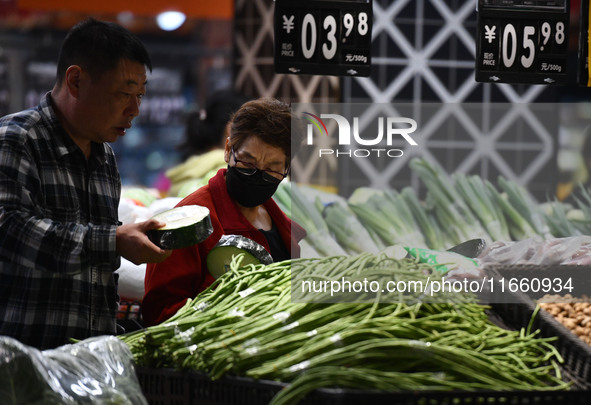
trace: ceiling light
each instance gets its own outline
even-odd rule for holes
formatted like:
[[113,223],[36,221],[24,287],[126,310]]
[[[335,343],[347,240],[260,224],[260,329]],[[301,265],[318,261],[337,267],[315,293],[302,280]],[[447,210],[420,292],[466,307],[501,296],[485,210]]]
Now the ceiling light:
[[173,31],[177,29],[185,22],[186,18],[185,14],[181,12],[175,11],[166,11],[158,14],[156,18],[158,26],[163,30],[168,31]]

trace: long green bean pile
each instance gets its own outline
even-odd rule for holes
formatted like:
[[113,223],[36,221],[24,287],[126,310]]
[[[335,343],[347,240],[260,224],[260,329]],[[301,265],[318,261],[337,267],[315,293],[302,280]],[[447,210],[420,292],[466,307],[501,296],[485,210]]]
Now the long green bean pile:
[[559,368],[562,358],[551,343],[553,338],[542,338],[527,328],[516,331],[505,330],[491,322],[485,307],[474,302],[446,303],[397,302],[393,303],[315,303],[291,302],[291,274],[297,272],[311,276],[330,267],[339,275],[349,269],[359,272],[390,268],[395,271],[425,273],[425,265],[410,259],[395,260],[384,253],[311,259],[298,259],[266,265],[240,266],[241,256],[234,257],[230,270],[205,291],[187,302],[176,315],[165,323],[121,336],[131,349],[137,363],[146,366],[205,371],[214,380],[226,375],[244,376],[291,383],[273,398],[273,404],[295,403],[313,389],[321,387],[346,387],[383,390],[556,390],[569,388],[569,383],[562,381]]

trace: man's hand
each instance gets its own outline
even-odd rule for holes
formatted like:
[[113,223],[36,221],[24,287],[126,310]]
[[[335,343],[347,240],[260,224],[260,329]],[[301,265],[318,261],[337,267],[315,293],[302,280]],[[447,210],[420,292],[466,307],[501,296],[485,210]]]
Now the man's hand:
[[167,258],[173,252],[170,250],[164,250],[156,245],[147,237],[146,232],[152,229],[157,229],[166,225],[154,219],[151,219],[143,222],[122,225],[117,228],[116,239],[116,245],[117,253],[137,265],[144,263],[156,263],[161,262]]

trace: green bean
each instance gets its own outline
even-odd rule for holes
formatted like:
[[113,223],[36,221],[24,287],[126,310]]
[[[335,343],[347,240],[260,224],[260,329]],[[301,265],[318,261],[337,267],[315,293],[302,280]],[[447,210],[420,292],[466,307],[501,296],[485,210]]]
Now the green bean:
[[[394,260],[383,254],[364,253],[354,256],[336,256],[313,259],[296,259],[267,265],[240,266],[241,257],[234,257],[227,272],[199,295],[190,300],[166,323],[122,336],[139,364],[205,371],[213,380],[230,374],[292,382],[275,399],[275,403],[291,403],[316,387],[339,386],[389,390],[451,390],[455,389],[544,390],[568,389],[570,384],[562,381],[559,365],[563,360],[553,344],[554,338],[542,338],[533,328],[533,321],[519,331],[506,330],[492,323],[487,313],[490,308],[479,304],[469,295],[450,296],[446,302],[422,302],[423,296],[364,294],[354,297],[341,296],[342,302],[322,303],[329,295],[313,295],[314,302],[295,302],[294,299],[307,298],[293,290],[295,283],[302,280],[334,280],[344,276],[349,280],[390,280],[401,281],[434,279],[441,276],[432,267],[413,259]],[[365,300],[358,303],[343,302],[350,298]]]

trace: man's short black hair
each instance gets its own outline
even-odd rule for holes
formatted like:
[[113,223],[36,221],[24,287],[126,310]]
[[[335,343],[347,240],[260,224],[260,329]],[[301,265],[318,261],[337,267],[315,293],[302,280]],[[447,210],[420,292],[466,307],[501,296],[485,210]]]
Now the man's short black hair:
[[120,60],[125,59],[141,63],[152,72],[152,65],[148,52],[139,38],[134,34],[117,24],[89,18],[75,25],[68,33],[61,47],[58,59],[57,72],[57,83],[60,84],[64,80],[66,71],[70,65],[78,65],[88,72],[93,80],[98,80],[103,73],[116,68]]

